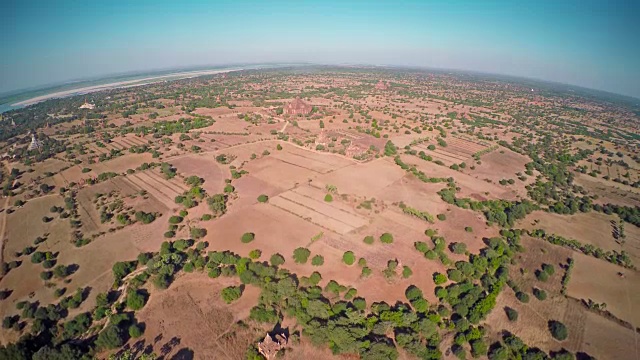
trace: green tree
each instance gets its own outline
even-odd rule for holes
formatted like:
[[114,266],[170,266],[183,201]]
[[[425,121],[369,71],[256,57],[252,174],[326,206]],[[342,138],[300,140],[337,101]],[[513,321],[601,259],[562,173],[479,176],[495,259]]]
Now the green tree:
[[248,243],[252,242],[255,238],[255,234],[254,233],[246,232],[248,233],[244,233],[241,237],[241,242],[244,243]]
[[128,332],[131,338],[138,338],[143,335],[143,329],[140,325],[136,324],[129,325]]
[[307,261],[311,253],[308,249],[301,247],[299,247],[294,250],[293,257],[295,262],[299,264],[305,264]]
[[312,259],[311,264],[314,266],[320,266],[324,264],[324,259],[322,255],[315,255]]
[[384,233],[380,236],[380,240],[382,243],[389,244],[393,243],[393,238],[392,234],[388,233]]
[[353,252],[351,251],[346,251],[343,255],[343,262],[347,265],[353,265],[355,262],[356,258]]
[[127,296],[127,307],[135,311],[139,310],[143,308],[146,302],[146,296],[137,290],[130,290]]
[[273,254],[270,258],[270,262],[272,266],[279,266],[285,263],[285,259],[281,254],[275,253],[277,254]]
[[536,298],[541,301],[545,300],[547,298],[547,294],[544,290],[537,288],[533,288],[533,293]]
[[553,320],[548,321],[548,327],[551,334],[555,339],[561,341],[565,340],[568,336],[568,331],[565,325],[561,322]]
[[221,293],[221,295],[224,301],[228,304],[240,298],[242,294],[242,288],[238,286],[231,286],[224,288]]
[[114,349],[119,347],[124,344],[124,338],[121,329],[116,325],[110,323],[104,330],[99,333],[95,343],[98,348],[105,349]]
[[436,272],[433,275],[433,280],[436,285],[438,285],[443,284],[447,282],[447,277],[443,274]]

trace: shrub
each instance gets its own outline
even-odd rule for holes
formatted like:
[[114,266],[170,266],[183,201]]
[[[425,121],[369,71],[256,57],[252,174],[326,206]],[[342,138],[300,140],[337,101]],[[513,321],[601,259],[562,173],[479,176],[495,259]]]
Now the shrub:
[[471,349],[472,356],[476,358],[487,354],[488,348],[487,344],[481,339],[476,339],[478,340],[474,340],[470,341]]
[[212,219],[214,217],[210,214],[203,214],[201,218],[203,221],[207,221]]
[[129,327],[128,331],[131,338],[137,338],[143,335],[143,331],[142,327],[137,324],[134,324]]
[[249,251],[249,257],[254,260],[260,258],[261,254],[262,254],[261,250],[257,249],[256,249]]
[[128,293],[126,303],[127,303],[127,307],[135,311],[139,310],[143,308],[146,302],[146,296],[136,290],[132,290]]
[[218,268],[214,268],[210,270],[209,269],[208,276],[211,278],[216,278],[220,276],[221,274],[221,270]]
[[433,275],[433,280],[436,285],[439,285],[444,283],[447,282],[447,277],[443,274],[436,272]]
[[154,221],[156,218],[155,214],[151,213],[146,213],[142,211],[138,211],[134,214],[136,219],[144,224],[148,224]]
[[548,323],[548,327],[551,334],[555,339],[560,341],[565,340],[568,336],[568,331],[566,327],[563,323],[554,320],[550,320]]
[[543,264],[542,265],[542,270],[550,276],[554,274],[555,272],[554,266],[550,264],[545,264],[547,263]]
[[322,278],[321,274],[316,271],[315,271],[310,275],[309,280],[309,282],[315,286],[316,285],[322,280]]
[[175,232],[173,231],[168,231],[164,233],[164,237],[167,238],[171,238],[175,237]]
[[374,243],[374,237],[372,236],[366,236],[363,240],[363,242],[370,245]]
[[65,278],[71,274],[71,269],[68,267],[64,265],[58,265],[53,269],[53,273],[56,278],[61,278],[59,279]]
[[244,243],[248,243],[252,242],[255,238],[255,234],[253,233],[244,233],[241,237],[241,242]]
[[304,264],[307,262],[308,258],[310,255],[310,250],[300,247],[294,250],[293,257],[295,262],[299,264]]
[[403,266],[403,269],[402,274],[403,278],[409,278],[413,273],[411,269],[407,266]]
[[45,281],[51,279],[53,275],[52,272],[48,271],[44,271],[40,273],[40,278]]
[[455,242],[457,243],[453,243],[450,245],[450,249],[453,253],[458,254],[465,254],[467,250],[466,244],[465,243]]
[[372,274],[372,270],[369,267],[365,266],[362,269],[361,273],[361,277],[367,277],[371,275]]
[[446,215],[444,214],[438,214],[437,216],[438,220],[442,221],[446,220]]
[[352,251],[348,251],[343,254],[343,262],[347,265],[352,265],[354,264],[356,259],[354,254]]
[[234,286],[230,286],[228,287],[227,287],[222,290],[221,295],[224,301],[228,304],[240,298],[242,294],[242,288],[240,287]]
[[190,234],[193,239],[200,239],[207,235],[207,230],[203,228],[198,228],[194,227],[190,229]]
[[327,202],[332,202],[333,200],[333,198],[331,194],[326,194],[324,198],[324,201]]
[[380,240],[382,243],[389,244],[393,243],[393,236],[389,233],[385,233],[380,236]]
[[179,216],[171,216],[169,219],[169,223],[172,224],[177,224],[182,222],[183,220],[183,218]]
[[261,203],[266,203],[268,200],[268,196],[263,194],[258,196],[257,201]]
[[435,260],[437,258],[437,254],[436,252],[432,250],[428,250],[424,255],[427,259],[431,260]]
[[314,266],[320,266],[324,264],[324,260],[323,256],[319,255],[317,255],[313,257],[311,263]]
[[536,298],[541,301],[545,300],[547,298],[547,294],[544,290],[536,288],[533,288],[533,293]]
[[235,189],[231,184],[227,184],[224,188],[224,190],[222,190],[226,193],[230,193],[234,192]]
[[277,266],[281,265],[285,263],[285,258],[281,255],[277,253],[275,254],[273,254],[270,258],[270,262],[272,266]]
[[466,229],[464,230],[467,232],[471,232],[469,233],[473,232],[473,228],[468,226],[464,228]]
[[95,343],[98,348],[107,349],[114,349],[119,347],[124,344],[124,339],[120,328],[113,324],[109,324],[103,331],[99,333]]
[[549,276],[547,272],[540,270],[536,270],[536,278],[540,281],[545,282],[547,281]]
[[514,309],[509,307],[505,307],[504,309],[507,316],[509,320],[510,321],[514,322],[518,320],[518,312]]
[[33,253],[31,257],[31,262],[34,263],[40,263],[45,260],[45,254],[39,251],[37,251]]
[[450,280],[456,282],[461,282],[464,278],[464,277],[461,271],[456,269],[448,269],[447,271],[447,275]]
[[519,291],[516,293],[516,297],[520,302],[524,303],[528,303],[529,301],[529,295],[521,291]]

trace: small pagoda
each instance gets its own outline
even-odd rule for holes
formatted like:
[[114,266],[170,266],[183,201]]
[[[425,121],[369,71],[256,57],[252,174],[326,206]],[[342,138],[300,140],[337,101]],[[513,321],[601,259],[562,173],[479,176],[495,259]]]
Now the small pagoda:
[[287,343],[287,338],[283,335],[279,334],[275,335],[275,340],[267,333],[263,341],[258,343],[258,349],[261,354],[268,360],[275,359],[278,352],[286,347]]
[[380,90],[388,90],[389,86],[388,83],[386,83],[381,80],[379,80],[379,82],[375,85],[375,89]]

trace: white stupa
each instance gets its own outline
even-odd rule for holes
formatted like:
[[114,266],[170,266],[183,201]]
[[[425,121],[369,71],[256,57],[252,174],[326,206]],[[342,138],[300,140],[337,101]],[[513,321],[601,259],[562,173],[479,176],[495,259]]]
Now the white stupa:
[[94,109],[95,107],[95,105],[87,102],[86,98],[84,104],[79,107],[81,109]]
[[31,133],[31,142],[28,147],[28,150],[34,150],[42,148],[42,143],[38,140],[36,138],[35,133]]

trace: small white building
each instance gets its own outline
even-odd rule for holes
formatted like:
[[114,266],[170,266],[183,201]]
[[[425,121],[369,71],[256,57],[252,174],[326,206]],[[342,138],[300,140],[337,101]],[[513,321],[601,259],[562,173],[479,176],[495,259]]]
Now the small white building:
[[85,100],[84,104],[79,107],[81,109],[89,109],[91,110],[95,108],[95,105],[90,103],[89,103]]
[[35,135],[33,132],[31,135],[31,142],[28,147],[28,150],[34,150],[42,148],[42,143],[38,140],[37,140]]

